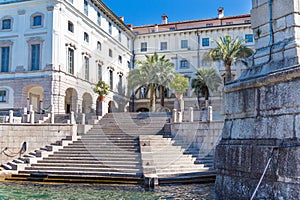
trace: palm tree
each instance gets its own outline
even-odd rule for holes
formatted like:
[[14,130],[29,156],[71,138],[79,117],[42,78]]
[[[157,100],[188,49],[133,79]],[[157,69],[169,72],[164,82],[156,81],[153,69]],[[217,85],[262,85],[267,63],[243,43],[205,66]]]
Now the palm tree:
[[136,63],[139,67],[139,68],[131,70],[128,77],[128,89],[138,89],[144,86],[146,86],[150,92],[150,111],[153,112],[155,111],[155,92],[158,87],[161,87],[161,92],[160,97],[163,98],[163,87],[169,87],[169,82],[175,77],[175,73],[174,65],[167,59],[165,59],[165,56],[159,57],[156,52],[153,56],[146,55],[146,61],[139,61]]
[[253,54],[253,50],[249,48],[244,45],[242,40],[238,37],[234,39],[233,39],[229,36],[225,36],[224,38],[220,36],[218,40],[214,40],[217,46],[216,48],[210,50],[208,54],[209,57],[214,61],[223,61],[225,66],[225,83],[229,82],[230,81],[232,77],[231,72],[231,65],[237,62],[243,62],[241,63],[246,64],[247,63],[243,60]]
[[222,79],[219,74],[215,68],[206,68],[200,67],[196,73],[196,78],[192,80],[192,88],[194,89],[194,93],[197,95],[198,103],[199,108],[200,106],[200,95],[204,96],[206,101],[208,100],[210,95],[210,91],[212,92],[218,89],[218,88],[222,83]]

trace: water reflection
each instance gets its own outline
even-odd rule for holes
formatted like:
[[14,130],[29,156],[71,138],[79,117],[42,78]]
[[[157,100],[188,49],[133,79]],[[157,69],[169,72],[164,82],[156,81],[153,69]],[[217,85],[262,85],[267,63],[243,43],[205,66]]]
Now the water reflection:
[[107,185],[65,184],[45,185],[29,183],[0,183],[0,200],[9,200],[13,199],[18,200],[38,200],[42,199],[61,200],[79,200],[98,199],[104,200],[108,199],[111,200],[115,199],[122,200],[147,200],[170,199],[186,199],[209,200],[214,199],[214,184],[200,184],[178,185],[168,185],[160,186],[154,189],[146,190],[140,186],[122,185],[114,186],[116,185]]

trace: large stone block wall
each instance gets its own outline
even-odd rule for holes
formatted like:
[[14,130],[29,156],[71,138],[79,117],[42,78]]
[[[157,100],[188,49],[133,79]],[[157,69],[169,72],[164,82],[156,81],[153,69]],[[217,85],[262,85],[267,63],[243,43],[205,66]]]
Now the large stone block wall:
[[[248,71],[248,73],[258,74],[260,73],[264,74],[274,70],[300,64],[299,52],[300,54],[299,41],[300,29],[298,25],[300,17],[299,11],[300,7],[299,0],[271,0],[271,8],[269,5],[269,0],[253,0],[252,6],[251,17],[252,26],[255,37],[255,47],[256,51],[254,58],[253,65],[256,69],[252,71]],[[270,21],[272,24],[272,30],[270,27]]]
[[[0,124],[0,147],[1,151],[7,146],[9,154],[13,154],[19,151],[24,141],[27,143],[27,149],[26,153],[28,153],[45,146],[60,140],[68,136],[73,136],[77,134],[77,130],[75,124],[74,126],[70,125],[56,125],[58,124],[53,125],[49,124],[45,125],[41,124],[32,125],[26,124],[19,125],[15,124]],[[12,157],[8,157],[1,152],[0,158],[0,162],[4,163],[18,157],[19,155]]]
[[300,85],[300,67],[292,67],[283,71],[279,71],[267,76],[228,85],[225,90],[226,104],[226,117],[222,134],[222,139],[216,148],[215,161],[215,165],[218,175],[216,181],[216,185],[217,199],[249,199],[254,191],[273,151],[272,159],[262,183],[254,199],[300,199],[300,192],[299,194],[300,182],[299,178],[300,172],[300,153],[299,149],[300,139],[300,109],[300,91],[298,85]]
[[215,148],[221,138],[221,135],[223,127],[223,121],[214,121],[209,123],[207,122],[201,122],[197,121],[199,122],[191,122],[175,123],[171,125],[171,133],[175,140],[182,140],[187,144],[190,146],[200,149],[199,156],[205,156],[210,154],[214,154]]

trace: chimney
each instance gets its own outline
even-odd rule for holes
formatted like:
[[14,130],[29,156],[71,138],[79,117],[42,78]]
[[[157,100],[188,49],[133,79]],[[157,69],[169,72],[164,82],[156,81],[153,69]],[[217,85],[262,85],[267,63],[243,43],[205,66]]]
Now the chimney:
[[122,22],[124,22],[124,16],[121,16],[119,17]]
[[162,17],[162,24],[168,24],[168,16],[164,14],[160,17]]
[[224,17],[224,8],[223,7],[219,7],[218,10],[218,18],[220,19]]
[[156,23],[154,27],[154,32],[158,32],[158,25]]
[[127,24],[127,25],[131,31],[132,29],[133,31],[133,25],[131,24]]

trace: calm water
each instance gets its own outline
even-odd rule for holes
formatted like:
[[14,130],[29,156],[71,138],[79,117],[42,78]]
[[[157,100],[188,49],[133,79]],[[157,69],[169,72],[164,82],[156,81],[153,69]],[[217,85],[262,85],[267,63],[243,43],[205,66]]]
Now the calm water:
[[200,184],[178,185],[170,185],[160,186],[153,190],[146,191],[145,189],[139,186],[127,186],[93,185],[74,184],[54,185],[44,185],[29,183],[0,183],[0,200],[38,200],[42,199],[61,200],[75,200],[79,199],[86,200],[92,199],[125,200],[132,200],[172,199],[186,199],[209,200],[213,199],[214,195],[214,184]]

